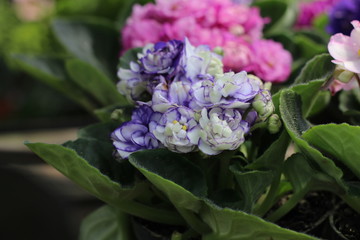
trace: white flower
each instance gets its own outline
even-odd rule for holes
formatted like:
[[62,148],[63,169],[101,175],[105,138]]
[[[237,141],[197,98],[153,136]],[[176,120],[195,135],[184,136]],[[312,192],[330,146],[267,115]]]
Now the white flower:
[[201,113],[201,118],[199,119],[200,127],[200,134],[199,149],[203,152],[210,155],[214,155],[219,154],[222,150],[233,150],[238,148],[244,141],[244,136],[249,130],[249,123],[243,120],[241,114],[238,110],[232,109],[224,109],[217,107],[210,110],[209,112],[204,108]]

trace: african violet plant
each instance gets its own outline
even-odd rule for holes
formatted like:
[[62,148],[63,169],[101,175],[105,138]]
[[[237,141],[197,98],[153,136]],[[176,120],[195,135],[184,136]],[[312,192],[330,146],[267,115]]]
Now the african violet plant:
[[[159,227],[151,230],[167,229],[167,239],[179,240],[184,239],[224,240],[239,239],[318,239],[312,236],[280,227],[275,224],[312,191],[328,191],[338,196],[355,211],[360,212],[360,152],[358,148],[360,130],[356,106],[360,106],[359,89],[340,93],[340,110],[344,112],[344,123],[334,124],[332,115],[326,115],[326,121],[317,125],[311,124],[331,103],[331,94],[327,86],[358,79],[359,67],[349,68],[358,64],[358,56],[343,54],[358,46],[358,22],[353,23],[355,28],[349,37],[340,34],[330,39],[329,54],[316,55],[297,72],[301,65],[295,66],[291,78],[292,84],[277,91],[259,78],[244,71],[224,72],[221,51],[213,51],[210,47],[202,45],[195,46],[187,39],[156,42],[141,48],[131,49],[123,54],[116,70],[117,55],[116,32],[107,22],[96,20],[58,19],[52,24],[55,34],[72,55],[63,58],[15,56],[24,68],[95,113],[101,122],[81,129],[76,140],[59,145],[40,143],[25,143],[31,150],[72,180],[107,204],[86,218],[81,228],[80,239],[140,239],[138,226],[151,224]],[[283,25],[275,20],[266,34],[285,40],[291,36],[277,32]],[[296,34],[293,47],[299,49],[312,45]],[[306,54],[295,55],[294,65],[310,57]],[[264,13],[270,1],[258,3]],[[117,70],[119,79],[116,88],[112,78]],[[295,150],[289,154],[289,146],[295,145]],[[287,5],[282,12],[286,21]]]

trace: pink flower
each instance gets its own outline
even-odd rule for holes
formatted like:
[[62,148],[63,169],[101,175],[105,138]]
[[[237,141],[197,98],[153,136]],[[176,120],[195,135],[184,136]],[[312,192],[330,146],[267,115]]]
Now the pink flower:
[[331,84],[329,87],[329,89],[333,95],[339,91],[342,90],[350,90],[360,86],[358,84],[354,76],[348,83],[345,83],[335,79]]
[[224,52],[223,63],[225,67],[224,68],[225,71],[233,71],[237,72],[242,70],[252,62],[251,58],[253,57],[251,46],[249,43],[241,39],[236,40],[238,41],[227,41],[225,45],[223,47]]
[[281,44],[271,40],[257,40],[252,43],[252,58],[253,60],[251,64],[243,69],[250,72],[252,72],[264,81],[273,82],[282,82],[286,80],[290,74],[291,70],[291,66],[292,58],[290,53],[284,49]]
[[301,2],[299,5],[299,13],[296,22],[295,26],[299,28],[309,27],[312,26],[313,20],[320,15],[325,13],[330,10],[330,8],[339,0],[314,0],[316,1],[305,2]]
[[335,59],[332,62],[341,66],[345,69],[352,72],[356,73],[360,73],[360,22],[356,20],[351,22],[354,28],[352,31],[350,36],[347,36],[340,33],[336,34],[332,36],[328,45],[328,50],[331,56]]

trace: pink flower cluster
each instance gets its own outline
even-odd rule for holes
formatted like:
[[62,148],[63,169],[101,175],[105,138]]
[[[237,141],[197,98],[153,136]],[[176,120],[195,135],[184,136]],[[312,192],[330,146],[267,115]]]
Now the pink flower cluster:
[[254,7],[250,7],[244,4],[237,4],[230,0],[156,0],[154,4],[150,3],[143,6],[135,5],[131,15],[122,31],[122,43],[124,50],[135,47],[142,47],[149,43],[154,43],[159,41],[182,40],[186,37],[196,46],[204,44],[208,45],[212,48],[221,47],[224,53],[223,61],[225,70],[239,71],[243,70],[250,71],[265,81],[276,82],[281,82],[286,80],[290,73],[292,59],[290,53],[285,50],[282,45],[273,41],[262,39],[262,33],[263,27],[269,20],[260,16],[259,9]]
[[295,26],[298,28],[302,28],[311,27],[315,18],[322,14],[327,13],[338,0],[316,0],[314,1],[310,1],[300,2],[299,7],[299,12]]

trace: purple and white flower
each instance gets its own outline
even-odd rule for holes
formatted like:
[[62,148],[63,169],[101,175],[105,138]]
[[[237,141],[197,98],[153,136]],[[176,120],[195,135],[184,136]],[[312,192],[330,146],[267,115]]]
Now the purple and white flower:
[[245,109],[249,107],[253,98],[259,93],[263,84],[258,78],[253,78],[244,71],[238,73],[228,72],[220,76],[216,77],[211,100],[216,106],[220,106],[226,108],[236,108]]
[[188,106],[191,98],[189,94],[190,82],[186,81],[175,81],[169,84],[163,81],[155,87],[152,99],[152,106],[153,110],[159,112],[164,113],[168,109],[172,107],[179,106]]
[[118,82],[117,87],[119,92],[125,96],[126,96],[129,101],[132,102],[140,99],[141,95],[145,92],[147,88],[147,84],[142,77],[141,72],[140,74],[141,69],[140,65],[134,62],[130,62],[130,69],[128,69],[120,68],[117,74],[118,76],[121,80]]
[[192,46],[186,37],[185,40],[184,53],[180,63],[184,71],[187,78],[191,81],[195,81],[198,75],[202,75],[209,74],[214,75],[219,74],[223,74],[223,64],[219,55],[211,51],[209,47],[205,45],[201,45],[197,47]]
[[143,51],[143,57],[139,58],[143,68],[143,72],[146,74],[165,74],[169,75],[173,75],[178,66],[180,58],[182,54],[183,46],[183,41],[173,40],[168,42],[159,42],[153,45],[151,44],[145,47]]
[[152,131],[156,138],[166,147],[172,151],[182,153],[187,153],[193,151],[197,146],[199,138],[198,123],[196,120],[195,112],[187,107],[179,106],[181,107],[174,107],[169,109],[163,114],[154,130]]
[[240,111],[235,109],[225,109],[217,107],[210,110],[204,108],[201,113],[201,118],[199,119],[200,127],[199,133],[200,137],[198,148],[206,154],[210,155],[214,155],[218,154],[224,150],[235,150],[244,142],[245,138],[244,139],[245,134],[249,132],[250,128],[249,123],[243,120],[242,119],[242,115]]
[[111,134],[111,138],[116,149],[118,153],[122,158],[126,158],[132,153],[140,150],[147,149],[153,149],[161,147],[161,145],[155,137],[149,130],[149,124],[153,119],[156,115],[151,109],[151,108],[145,105],[143,105],[133,111],[132,120],[124,123]]

